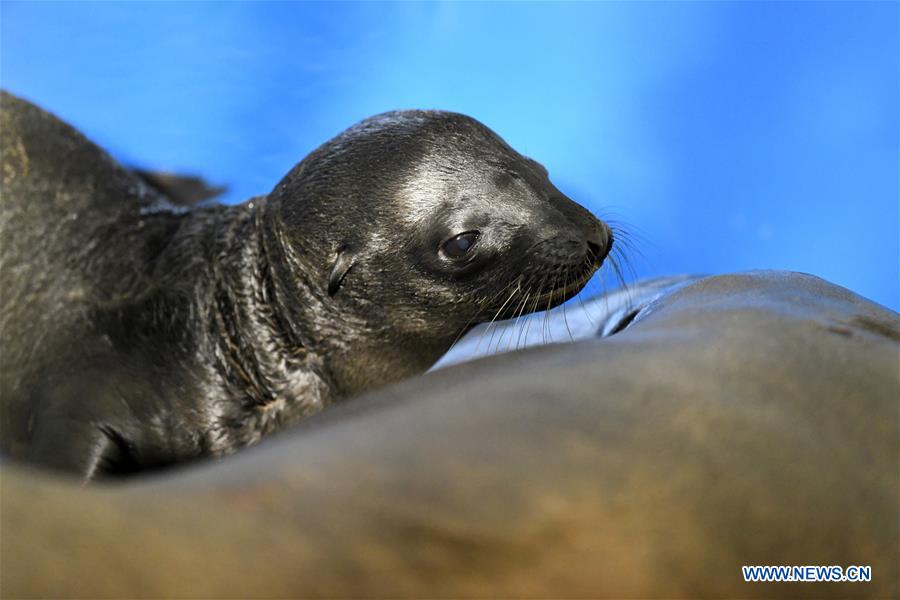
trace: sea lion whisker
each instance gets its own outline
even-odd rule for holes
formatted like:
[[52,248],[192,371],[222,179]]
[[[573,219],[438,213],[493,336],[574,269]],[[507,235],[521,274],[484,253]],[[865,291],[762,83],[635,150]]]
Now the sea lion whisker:
[[[574,341],[574,337],[572,334],[567,318],[566,307],[566,303],[561,304],[562,311],[564,324],[570,339],[570,341]],[[564,279],[564,283],[563,288],[566,289],[568,282],[568,275],[566,275]]]
[[625,280],[614,256],[610,256],[610,262],[619,284],[619,286],[625,295],[625,301],[628,306],[633,305],[633,297],[631,289]]
[[[491,305],[495,299],[519,281],[521,281],[521,277],[516,280],[511,281],[505,286],[489,297],[485,297],[480,305],[485,308]],[[487,330],[503,310],[503,305],[497,312],[487,325],[485,329],[480,336],[478,344],[476,344],[476,352]],[[451,347],[451,350],[465,333],[468,327],[479,315],[475,315],[472,319],[470,319],[467,325],[456,337]],[[507,302],[510,301],[508,297]]]
[[[584,293],[579,293],[577,296],[580,305],[586,317],[591,325],[595,326],[596,324],[590,314],[589,310],[584,302],[583,297]],[[586,289],[588,284],[586,284],[584,289]]]
[[[500,348],[510,328],[509,320],[514,317],[510,317],[503,319],[504,323],[498,325],[494,333],[495,334],[499,333],[496,344],[493,344],[493,336],[492,334],[491,342],[488,347],[488,354],[495,354],[500,353]],[[518,299],[523,295],[520,293],[514,303],[510,305],[509,314],[513,315],[515,314],[520,303]],[[492,344],[493,346],[493,350],[490,349]]]
[[[483,339],[487,333],[494,325],[497,319],[509,302],[516,294],[519,288],[518,279],[516,281],[516,286],[488,323],[484,331],[483,331],[475,348],[475,352],[477,352]],[[487,347],[490,348],[490,340]],[[493,339],[493,333],[491,339]]]
[[629,248],[629,253],[625,252],[623,247],[620,246],[612,248],[611,256],[617,257],[621,267],[627,268],[628,273],[634,278],[637,278],[629,255],[635,252]]
[[[469,329],[477,319],[479,315],[477,314],[471,317],[467,322],[460,330],[455,337],[453,341],[448,349],[448,353],[454,349],[457,344],[470,329]],[[484,303],[481,307],[486,307],[488,303]]]
[[[551,342],[553,342],[549,318],[552,302],[552,293],[548,293],[548,299],[543,324],[543,329],[546,331]],[[557,283],[560,272],[560,268],[558,266],[554,272],[554,278],[550,290],[553,290],[557,288]],[[548,337],[544,337],[543,341],[546,343]]]
[[540,320],[542,318],[538,316],[539,306],[540,299],[544,289],[544,285],[542,281],[538,295],[535,296],[531,310],[534,314],[530,320],[526,324],[526,330],[524,336],[523,342],[523,346],[528,346],[528,336],[530,332],[531,323],[536,319]]
[[[628,255],[621,251],[617,251],[613,258],[617,259],[613,265],[619,267],[620,279],[620,283],[623,287],[627,287],[627,282],[623,272],[626,270],[631,277],[631,279],[637,279],[636,274],[630,259]],[[624,269],[622,269],[623,265]]]
[[[527,338],[534,315],[537,310],[538,304],[543,293],[544,288],[544,284],[547,278],[545,273],[541,278],[538,284],[537,292],[534,297],[533,305],[529,311],[529,314],[524,325],[525,329],[524,338],[524,345],[527,346]],[[517,350],[519,348],[517,340]]]
[[[529,298],[533,292],[533,287],[532,283],[535,278],[532,276],[526,281],[521,294],[522,299],[517,308],[512,311],[510,319],[514,321],[508,328],[510,336],[506,351],[509,351],[514,337],[516,329],[519,325],[520,320],[523,315]],[[500,343],[498,342],[497,348],[499,349]]]
[[[490,336],[487,346],[487,351],[489,355],[491,353],[490,349],[493,343],[494,337],[499,329],[501,329],[497,317],[492,321],[489,327],[493,327],[492,328]],[[521,287],[522,286],[518,286],[513,290],[513,294],[510,299],[511,299],[520,293]],[[500,339],[502,340],[503,335],[503,331],[501,330]],[[503,308],[501,307],[501,313]]]
[[[519,328],[519,323],[528,301],[528,300],[532,293],[532,289],[529,287],[520,306],[511,331],[510,340],[506,351],[509,351],[511,349],[514,336],[513,334],[516,328]],[[521,329],[519,329],[519,335],[521,335]],[[524,328],[524,323],[522,325]]]
[[610,268],[608,265],[604,265],[604,269],[601,271],[600,282],[600,290],[599,295],[603,298],[604,306],[604,312],[608,313],[609,309],[609,298],[607,293],[608,285],[607,276],[610,272]]

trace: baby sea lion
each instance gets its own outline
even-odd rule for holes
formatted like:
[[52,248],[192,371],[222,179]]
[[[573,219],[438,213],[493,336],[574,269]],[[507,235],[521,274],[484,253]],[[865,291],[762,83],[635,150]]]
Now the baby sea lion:
[[543,166],[517,153],[486,126],[462,114],[420,110],[389,112],[364,120],[322,145],[298,164],[268,194],[237,205],[178,206],[59,119],[5,92],[2,97],[2,181],[0,297],[2,449],[9,456],[87,477],[134,472],[199,457],[227,454],[337,401],[427,370],[473,323],[553,307],[577,293],[603,261],[613,243],[608,227],[553,186]]

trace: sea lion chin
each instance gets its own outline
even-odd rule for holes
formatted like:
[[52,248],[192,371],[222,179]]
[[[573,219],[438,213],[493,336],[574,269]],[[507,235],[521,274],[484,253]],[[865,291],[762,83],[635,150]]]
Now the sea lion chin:
[[488,128],[468,116],[440,111],[395,111],[366,119],[316,149],[285,176],[269,194],[235,206],[210,205],[165,209],[167,199],[56,117],[6,93],[2,98],[3,147],[2,310],[4,357],[2,368],[3,451],[12,456],[86,477],[143,470],[199,457],[228,454],[338,401],[427,370],[472,324],[549,308],[575,295],[600,265],[613,244],[608,227],[553,186],[543,166],[517,153]]

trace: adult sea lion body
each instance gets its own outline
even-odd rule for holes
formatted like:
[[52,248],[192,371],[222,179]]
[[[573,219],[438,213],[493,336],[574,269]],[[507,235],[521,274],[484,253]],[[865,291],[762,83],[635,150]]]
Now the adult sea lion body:
[[481,320],[555,305],[577,293],[607,255],[612,241],[607,227],[552,186],[541,166],[517,153],[486,127],[464,115],[435,111],[398,111],[369,118],[324,144],[296,166],[269,195],[235,206],[177,207],[66,124],[25,101],[3,93],[0,125],[3,129],[0,293],[2,450],[10,456],[87,476],[134,471],[200,456],[226,454],[335,401],[425,371],[465,329]]
[[[618,333],[484,358],[411,379],[316,415],[294,430],[238,455],[121,485],[82,488],[38,472],[6,468],[1,489],[0,592],[4,597],[360,598],[896,598],[900,592],[900,401],[900,328],[897,314],[823,280],[795,273],[759,272],[685,280],[645,295],[635,290],[639,313]],[[743,565],[870,567],[871,581],[745,582]],[[567,336],[561,313],[550,320],[557,340]],[[600,327],[603,298],[586,304]]]

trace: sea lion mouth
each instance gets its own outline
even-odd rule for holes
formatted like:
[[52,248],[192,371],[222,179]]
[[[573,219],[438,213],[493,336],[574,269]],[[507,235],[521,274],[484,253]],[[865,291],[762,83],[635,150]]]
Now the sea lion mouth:
[[562,285],[555,287],[558,277],[554,277],[553,288],[547,291],[542,288],[538,290],[539,294],[536,299],[536,304],[540,306],[542,310],[548,310],[569,300],[579,293],[602,265],[609,254],[612,247],[612,233],[606,228],[605,240],[591,239],[586,241],[587,254],[581,266],[569,265],[561,269],[557,274],[563,274]]
[[563,303],[572,298],[579,293],[593,276],[601,264],[593,263],[586,271],[571,282],[563,282],[562,286],[550,290],[542,293],[537,297],[537,302],[539,306],[546,306],[547,310]]
[[603,263],[603,257],[591,257],[579,267],[571,264],[567,265],[561,264],[533,272],[516,280],[512,285],[512,290],[500,306],[493,304],[496,310],[491,320],[515,318],[527,313],[550,310],[562,304],[577,295],[586,285]]

